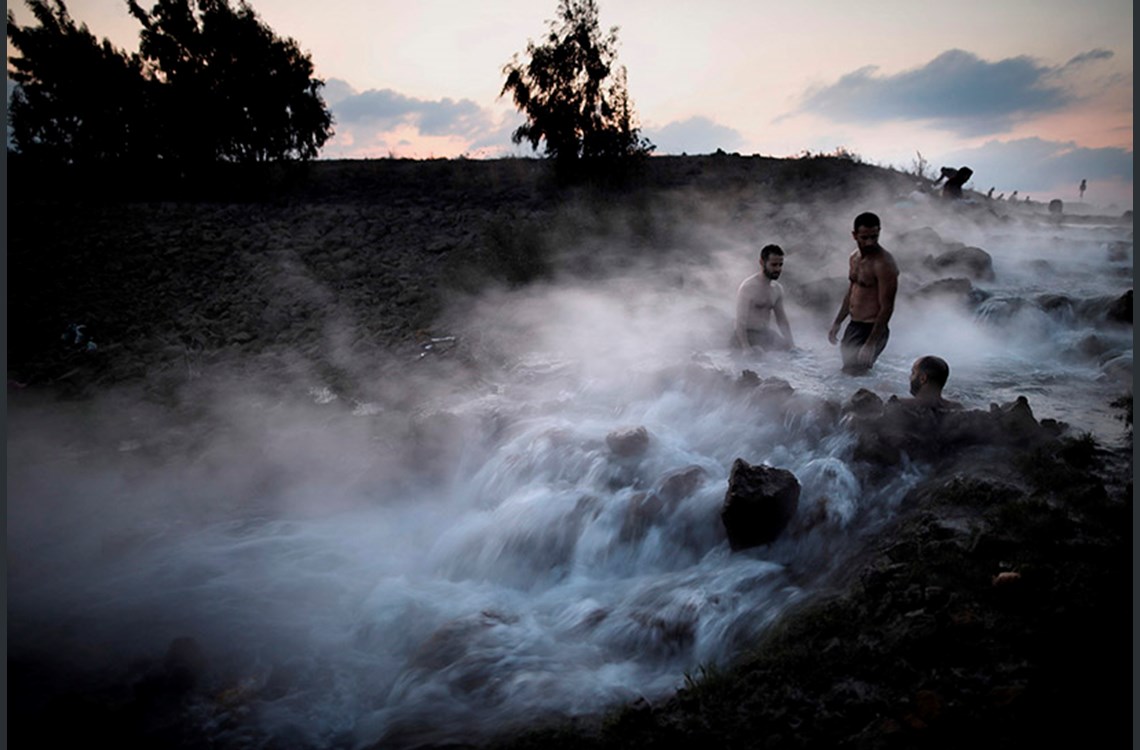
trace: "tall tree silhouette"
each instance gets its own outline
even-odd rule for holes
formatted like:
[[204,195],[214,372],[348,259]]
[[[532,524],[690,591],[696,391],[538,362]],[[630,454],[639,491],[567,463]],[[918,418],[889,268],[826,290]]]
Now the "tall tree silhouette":
[[162,157],[196,161],[201,159],[243,162],[315,157],[332,133],[332,118],[319,93],[324,82],[313,77],[313,65],[294,40],[278,38],[244,0],[233,8],[227,0],[195,0],[196,14],[190,0],[160,0],[148,11],[129,0],[130,13],[141,22],[140,53],[154,86],[151,93],[164,128]]
[[10,9],[7,16],[7,37],[20,55],[9,57],[9,75],[17,85],[10,100],[8,116],[13,146],[17,152],[42,160],[66,164],[125,159],[148,150],[153,138],[153,129],[149,127],[142,64],[139,57],[114,48],[108,40],[98,42],[85,25],[76,26],[62,0],[26,0],[40,26],[18,27]]
[[242,162],[314,158],[332,133],[332,117],[319,93],[324,81],[313,77],[313,65],[294,40],[277,37],[244,0],[234,7],[226,0],[161,0],[148,11],[129,0],[130,13],[143,24],[138,54],[116,50],[108,41],[98,42],[85,26],[76,26],[62,0],[24,0],[40,25],[20,28],[9,10],[7,36],[20,55],[8,59],[15,86],[9,113],[14,151],[40,160],[76,164],[107,160],[196,165],[221,161]]
[[560,0],[555,20],[548,21],[548,32],[542,45],[528,40],[525,63],[515,55],[503,69],[506,79],[500,95],[510,93],[516,106],[528,119],[511,135],[515,144],[527,140],[535,151],[542,145],[546,156],[553,159],[561,172],[574,172],[581,166],[610,164],[649,154],[655,147],[640,135],[627,89],[625,67],[616,65],[617,27],[612,27],[604,36],[599,25],[597,3],[593,0]]

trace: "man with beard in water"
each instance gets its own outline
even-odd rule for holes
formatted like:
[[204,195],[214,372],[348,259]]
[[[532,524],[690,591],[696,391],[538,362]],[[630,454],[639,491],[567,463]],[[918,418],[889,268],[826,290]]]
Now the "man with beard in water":
[[[770,244],[762,248],[759,260],[761,271],[745,279],[738,288],[733,346],[745,350],[752,348],[790,350],[795,346],[783,303],[783,288],[777,281],[782,272],[784,261],[784,251],[778,245]],[[769,328],[769,320],[774,315],[780,334]]]
[[892,316],[898,285],[899,270],[893,256],[878,243],[882,224],[875,213],[863,212],[855,218],[853,236],[858,247],[849,258],[849,287],[827,337],[832,344],[840,343],[838,337],[842,322],[850,314],[851,320],[843,335],[841,346],[844,373],[852,374],[864,374],[869,371],[885,347],[889,336],[888,324]]
[[948,381],[949,373],[948,363],[942,358],[930,354],[917,359],[913,364],[910,379],[909,390],[912,398],[899,399],[900,403],[909,406],[927,407],[936,410],[958,410],[963,408],[960,403],[942,398],[942,391]]

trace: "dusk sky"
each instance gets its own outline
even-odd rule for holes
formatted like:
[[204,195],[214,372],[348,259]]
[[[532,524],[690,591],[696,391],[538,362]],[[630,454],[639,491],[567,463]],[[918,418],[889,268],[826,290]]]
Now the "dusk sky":
[[[687,3],[652,0],[599,0],[601,24],[620,27],[618,61],[628,69],[628,85],[643,133],[664,154],[727,152],[782,157],[846,149],[869,163],[911,170],[919,152],[933,167],[969,165],[976,173],[970,187],[1045,201],[1055,198],[1076,203],[1080,180],[1088,179],[1085,202],[1119,210],[1132,209],[1133,89],[1133,10],[1129,0],[1022,0],[937,2],[882,0],[862,4],[822,0],[774,3],[721,0]],[[533,152],[510,143],[510,133],[522,121],[507,97],[500,98],[504,65],[532,39],[541,40],[557,1],[515,0],[386,2],[379,0],[253,0],[250,4],[278,35],[292,37],[311,55],[335,120],[335,136],[322,150],[321,158],[498,156]],[[69,0],[71,17],[121,48],[137,51],[139,24],[128,14],[126,0]],[[22,25],[32,18],[23,2],[8,4]]]

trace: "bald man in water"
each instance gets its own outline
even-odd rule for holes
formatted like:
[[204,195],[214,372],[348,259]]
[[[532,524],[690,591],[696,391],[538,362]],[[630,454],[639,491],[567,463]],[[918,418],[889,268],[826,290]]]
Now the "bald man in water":
[[869,371],[885,347],[889,336],[888,324],[893,314],[898,285],[899,270],[893,256],[879,244],[881,221],[875,213],[865,212],[856,217],[852,234],[857,246],[849,259],[849,286],[828,335],[829,340],[833,345],[838,343],[841,324],[850,314],[851,320],[843,335],[841,346],[844,373],[863,374]]
[[948,380],[950,368],[944,359],[931,355],[926,355],[915,360],[912,366],[909,388],[912,398],[899,399],[901,403],[911,406],[921,406],[939,410],[957,410],[963,408],[960,403],[948,400],[942,397],[942,391]]

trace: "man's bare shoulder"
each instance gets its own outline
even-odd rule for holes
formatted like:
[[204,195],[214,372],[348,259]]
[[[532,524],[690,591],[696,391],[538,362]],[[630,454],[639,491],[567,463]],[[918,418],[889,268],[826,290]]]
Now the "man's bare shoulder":
[[896,261],[893,255],[884,248],[880,248],[880,254],[876,261],[876,267],[886,272],[897,276],[900,272]]
[[756,273],[748,277],[742,281],[738,289],[742,292],[753,289],[758,289],[760,286],[760,273]]

